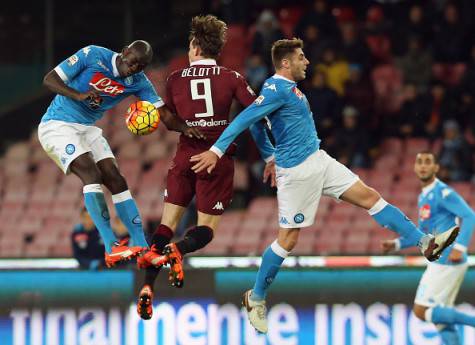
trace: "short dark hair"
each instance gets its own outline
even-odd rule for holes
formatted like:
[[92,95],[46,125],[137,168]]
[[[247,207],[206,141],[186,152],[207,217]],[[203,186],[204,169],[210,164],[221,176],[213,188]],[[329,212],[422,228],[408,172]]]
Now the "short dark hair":
[[283,39],[276,41],[273,43],[271,51],[273,64],[276,69],[280,68],[282,60],[295,51],[295,49],[302,48],[302,50],[304,45],[302,40],[297,38],[291,39]]
[[416,155],[423,154],[427,154],[432,155],[434,159],[434,163],[437,164],[439,163],[438,155],[433,152],[434,151],[428,150],[423,150],[417,153],[419,154]]
[[220,20],[216,17],[212,15],[208,15],[204,16],[196,16],[192,18],[189,38],[194,46],[199,46],[202,51],[202,56],[210,58],[218,58],[226,41],[227,26],[226,23]]

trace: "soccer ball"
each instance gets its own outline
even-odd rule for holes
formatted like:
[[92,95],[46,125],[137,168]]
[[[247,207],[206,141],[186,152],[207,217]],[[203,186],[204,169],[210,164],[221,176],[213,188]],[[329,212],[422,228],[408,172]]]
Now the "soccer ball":
[[129,131],[136,135],[146,135],[151,133],[157,129],[160,121],[160,115],[158,109],[151,103],[147,101],[137,101],[133,103],[128,108],[125,121]]

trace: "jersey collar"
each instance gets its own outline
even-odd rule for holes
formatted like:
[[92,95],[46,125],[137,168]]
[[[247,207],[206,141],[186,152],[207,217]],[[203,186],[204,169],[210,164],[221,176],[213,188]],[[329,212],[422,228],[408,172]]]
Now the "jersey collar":
[[439,181],[440,180],[436,178],[432,183],[422,188],[422,193],[423,195],[427,195],[429,192],[433,190],[436,185]]
[[117,68],[117,59],[118,53],[114,53],[112,57],[111,63],[113,70],[113,76],[116,77],[120,77],[119,72]]
[[203,59],[195,61],[194,61],[190,63],[190,66],[197,65],[217,65],[217,63],[215,59]]
[[282,79],[292,83],[296,83],[296,82],[287,78],[286,78],[283,76],[276,74],[275,73],[272,77],[276,79]]

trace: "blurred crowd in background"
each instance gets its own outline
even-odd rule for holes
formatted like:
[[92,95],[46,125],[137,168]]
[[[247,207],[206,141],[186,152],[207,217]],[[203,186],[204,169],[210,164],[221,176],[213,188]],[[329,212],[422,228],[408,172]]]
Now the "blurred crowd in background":
[[[305,42],[304,50],[310,62],[306,79],[299,86],[308,98],[323,148],[340,161],[370,179],[369,184],[381,182],[380,189],[395,184],[404,176],[410,176],[414,150],[425,147],[434,150],[439,156],[441,167],[439,177],[448,182],[460,183],[469,195],[468,182],[475,182],[474,146],[475,142],[475,2],[470,0],[381,1],[317,0],[313,1],[229,0],[184,1],[126,0],[115,2],[101,0],[82,2],[74,16],[70,16],[70,3],[46,0],[19,8],[4,7],[0,11],[0,43],[9,49],[0,53],[0,74],[11,81],[0,93],[0,116],[5,134],[0,150],[7,150],[7,155],[0,162],[0,177],[5,176],[3,191],[9,183],[17,188],[8,178],[8,148],[17,139],[11,125],[30,117],[14,129],[35,128],[52,96],[34,90],[48,70],[83,46],[97,44],[119,51],[125,43],[138,38],[150,41],[155,51],[154,62],[148,73],[162,95],[164,82],[170,72],[186,64],[187,38],[190,18],[196,14],[212,13],[229,23],[228,42],[223,52],[221,63],[244,74],[252,88],[258,93],[265,79],[274,73],[271,62],[270,47],[274,41],[283,38],[299,37]],[[142,198],[147,206],[144,212],[159,215],[160,201],[146,199],[151,181],[157,181],[155,167],[162,178],[166,173],[166,163],[173,155],[176,136],[161,131],[158,136],[147,138],[132,138],[123,124],[112,124],[126,109],[126,105],[110,113],[100,124],[120,160],[139,158],[139,168],[132,167],[124,173],[130,184],[141,183],[135,189],[139,202]],[[255,196],[273,195],[274,191],[261,183],[263,163],[249,135],[245,134],[238,139],[234,208],[245,208]],[[25,173],[36,174],[44,155],[32,134],[25,158],[30,159]],[[35,92],[43,98],[45,102],[27,103]],[[48,32],[53,32],[49,47],[43,38]],[[13,109],[17,106],[18,114],[4,109],[6,105]],[[418,188],[410,184],[410,193],[416,193]],[[411,206],[415,203],[414,195],[410,194]],[[194,222],[192,215],[184,223]],[[56,177],[55,184],[60,185],[60,177]],[[49,66],[47,55],[53,58]],[[77,208],[74,212],[77,221]]]

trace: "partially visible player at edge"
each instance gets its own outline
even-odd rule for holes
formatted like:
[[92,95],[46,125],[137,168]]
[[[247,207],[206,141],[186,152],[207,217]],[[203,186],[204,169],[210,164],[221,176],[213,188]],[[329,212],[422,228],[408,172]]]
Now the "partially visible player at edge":
[[[124,178],[120,173],[114,156],[100,128],[94,126],[95,122],[101,118],[106,110],[110,109],[126,97],[134,95],[143,100],[150,102],[160,109],[163,121],[170,130],[180,131],[190,136],[201,136],[198,130],[190,128],[181,120],[172,115],[166,107],[143,72],[144,68],[152,61],[153,53],[150,44],[144,41],[135,41],[118,53],[102,47],[92,45],[83,48],[57,66],[45,76],[43,82],[46,87],[57,94],[43,116],[38,129],[39,140],[43,148],[65,174],[73,173],[83,181],[84,204],[100,233],[106,249],[105,258],[108,266],[135,256],[148,246],[144,236],[141,219],[135,202]],[[130,247],[123,243],[119,243],[111,228],[109,214],[101,185],[105,185],[110,191],[118,215],[129,231],[131,238]]]
[[[431,152],[425,151],[417,154],[414,168],[415,172],[421,183],[422,191],[418,198],[419,218],[419,226],[424,232],[435,234],[448,230],[457,226],[457,222],[461,220],[460,233],[455,243],[449,247],[437,263],[429,263],[422,277],[417,290],[413,311],[418,318],[435,324],[443,341],[443,345],[461,345],[457,330],[455,325],[469,325],[475,328],[475,317],[458,311],[453,308],[456,297],[459,291],[468,267],[467,260],[467,251],[475,226],[475,213],[457,192],[441,181],[436,178],[439,167],[436,156]],[[401,249],[401,239],[383,241],[383,248],[385,252]]]
[[[225,67],[218,66],[216,62],[225,42],[227,27],[224,22],[211,15],[194,17],[191,22],[191,29],[189,39],[189,67],[173,72],[168,78],[166,86],[166,105],[191,126],[198,126],[207,137],[206,141],[181,136],[176,155],[168,173],[164,207],[161,223],[153,235],[152,242],[152,250],[144,254],[138,261],[147,267],[144,285],[139,296],[137,308],[138,314],[144,319],[152,318],[153,285],[161,265],[170,262],[170,278],[174,287],[183,287],[183,271],[181,265],[182,256],[203,248],[212,240],[222,214],[231,201],[233,190],[234,163],[232,157],[234,145],[225,153],[212,174],[202,173],[194,173],[191,169],[190,157],[209,149],[213,143],[228,125],[231,104],[234,98],[243,106],[249,106],[256,98],[255,94],[241,75]],[[187,207],[196,194],[197,225],[187,230],[183,240],[166,246],[170,241]]]
[[297,243],[300,229],[313,224],[321,194],[364,208],[380,225],[396,232],[405,238],[405,245],[418,246],[429,260],[435,260],[443,249],[452,242],[457,233],[456,230],[436,237],[422,233],[399,209],[387,203],[375,189],[369,187],[347,168],[319,148],[320,140],[317,135],[310,106],[305,96],[297,87],[296,82],[305,79],[308,62],[303,51],[303,42],[298,39],[276,41],[272,48],[272,60],[277,73],[266,81],[259,96],[253,104],[240,113],[220,137],[210,150],[190,158],[196,164],[191,168],[197,173],[204,171],[212,172],[218,161],[234,138],[246,128],[267,116],[275,142],[275,148],[271,143],[265,130],[261,130],[258,143],[263,158],[269,161],[266,166],[275,168],[275,178],[279,211],[279,227],[278,237],[264,252],[254,287],[245,293],[243,299],[251,324],[260,332],[266,333],[268,329],[265,302],[267,291],[279,270],[282,263]]

